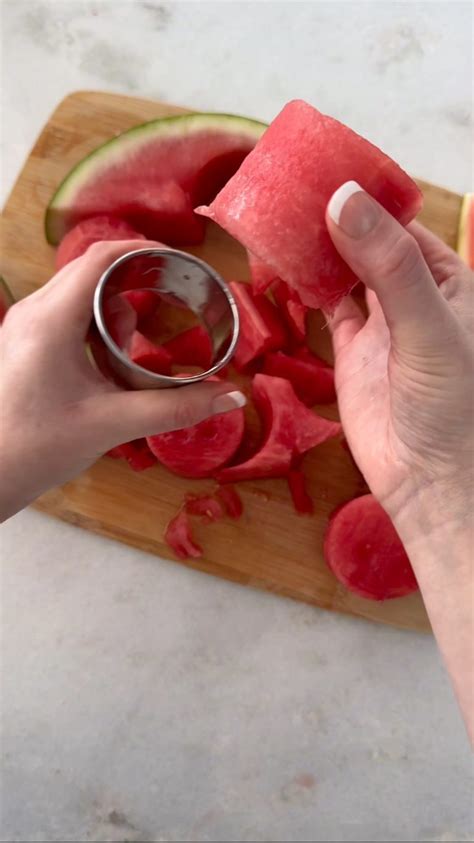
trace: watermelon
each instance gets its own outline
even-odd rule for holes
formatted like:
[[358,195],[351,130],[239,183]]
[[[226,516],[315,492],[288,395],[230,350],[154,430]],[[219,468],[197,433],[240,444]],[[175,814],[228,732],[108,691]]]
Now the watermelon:
[[258,259],[256,256],[249,252],[248,257],[251,281],[253,292],[257,294],[264,294],[272,284],[278,280],[273,269]]
[[240,319],[240,334],[233,360],[237,369],[242,371],[257,357],[268,351],[284,347],[288,341],[285,326],[274,304],[263,295],[254,295],[249,284],[233,281],[229,285],[236,301]]
[[240,518],[243,513],[243,504],[239,494],[234,488],[234,487],[229,484],[218,488],[217,496],[225,508],[227,515],[236,520]]
[[352,500],[336,509],[330,519],[324,541],[324,553],[327,564],[340,582],[350,590],[362,597],[373,600],[382,600],[400,597],[416,591],[418,586],[411,564],[400,539],[389,517],[371,493]]
[[221,502],[211,495],[196,495],[192,493],[186,493],[185,498],[185,506],[188,514],[195,515],[202,517],[205,521],[210,522],[218,520],[225,514]]
[[296,100],[287,104],[234,175],[226,184],[209,207],[196,208],[198,212],[216,221],[253,254],[298,292],[303,304],[332,311],[339,300],[351,290],[357,279],[335,249],[325,223],[326,206],[335,190],[348,180],[355,180],[403,224],[409,223],[421,208],[422,196],[417,186],[403,170],[379,149],[336,120],[323,114],[305,102]]
[[69,230],[84,219],[97,215],[112,214],[126,221],[149,238],[162,240],[170,245],[181,245],[201,242],[204,234],[203,221],[192,211],[195,205],[210,201],[235,171],[265,130],[265,124],[249,119],[232,115],[192,113],[158,119],[135,127],[111,139],[90,153],[69,172],[55,193],[46,212],[45,229],[48,242],[57,245]]
[[211,340],[207,331],[199,324],[180,333],[163,344],[163,348],[170,354],[174,364],[185,365],[194,365],[200,367],[205,371],[211,367],[213,358],[213,350]]
[[114,295],[103,302],[103,313],[105,323],[111,337],[118,346],[122,349],[128,346],[133,333],[137,326],[138,318],[135,310],[128,301],[120,295]]
[[292,357],[282,352],[269,353],[264,356],[263,371],[266,374],[287,379],[292,385],[297,396],[308,408],[318,404],[333,403],[336,399],[334,376],[334,371],[332,367],[315,355],[304,346],[296,350]]
[[307,451],[326,440],[339,434],[342,426],[319,416],[299,401],[289,381],[283,379],[262,374],[258,374],[253,378],[252,393],[256,408],[261,416],[264,430],[264,442],[256,453],[243,463],[220,470],[217,474],[218,482],[223,483],[269,477],[279,477],[286,476],[297,459]]
[[157,461],[155,456],[151,452],[147,444],[145,439],[138,439],[115,447],[107,452],[106,456],[116,459],[121,459],[125,460],[133,471],[139,472],[156,465]]
[[464,195],[462,203],[458,230],[457,251],[460,256],[471,269],[474,269],[474,193],[469,193]]
[[184,477],[197,478],[211,476],[234,456],[242,440],[244,432],[244,417],[243,410],[239,408],[226,413],[213,416],[191,427],[148,437],[147,442],[152,452],[163,465],[174,473]]
[[128,355],[131,361],[137,365],[152,372],[165,375],[171,375],[171,368],[172,358],[170,353],[165,348],[156,345],[149,340],[140,332],[135,330],[132,335],[128,348]]
[[92,244],[102,241],[125,240],[145,240],[144,235],[135,230],[131,225],[115,216],[108,214],[94,216],[75,225],[63,238],[56,253],[55,264],[57,271],[73,260],[85,253]]
[[13,297],[9,288],[3,277],[0,276],[0,323],[1,325],[9,308],[13,305],[14,301]]
[[306,317],[309,310],[307,306],[302,304],[301,300],[297,291],[291,288],[284,282],[278,279],[272,288],[272,294],[288,326],[293,341],[297,344],[304,343],[306,335]]
[[201,547],[194,541],[188,516],[185,510],[181,509],[175,517],[171,519],[166,528],[164,536],[164,540],[177,556],[182,559],[191,558],[200,558],[203,552]]
[[159,305],[160,299],[158,295],[151,290],[141,289],[129,289],[120,294],[123,299],[125,299],[137,314],[138,323],[145,322],[153,316],[154,316]]
[[295,469],[288,472],[287,480],[293,503],[295,510],[298,514],[307,514],[309,515],[314,513],[314,504],[313,500],[307,491],[305,474],[299,469]]

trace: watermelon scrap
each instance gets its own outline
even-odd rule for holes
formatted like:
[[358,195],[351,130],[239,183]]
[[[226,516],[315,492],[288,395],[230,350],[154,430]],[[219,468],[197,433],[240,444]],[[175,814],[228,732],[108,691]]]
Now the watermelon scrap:
[[306,338],[306,318],[309,308],[301,302],[298,292],[290,287],[283,281],[279,278],[272,288],[272,292],[274,299],[285,319],[291,334],[292,338],[296,344],[304,343]]
[[372,495],[368,494],[352,500],[336,509],[331,516],[324,540],[324,553],[327,564],[339,581],[351,591],[367,599],[380,601],[400,597],[418,590],[418,585],[408,557],[401,541],[388,515]]
[[171,368],[172,358],[169,352],[162,346],[156,346],[142,334],[139,331],[135,330],[132,335],[128,350],[128,355],[131,361],[137,365],[152,372],[165,375],[171,375]]
[[256,358],[268,351],[284,347],[287,342],[287,334],[284,324],[279,315],[277,309],[273,303],[263,295],[253,295],[250,285],[232,280],[229,285],[236,301],[240,318],[240,334],[233,361],[237,369],[242,371]]
[[466,193],[463,198],[458,228],[457,251],[460,256],[471,269],[474,269],[474,193]]
[[225,468],[217,472],[216,476],[219,483],[234,482],[269,477],[286,477],[296,459],[315,446],[340,433],[341,425],[321,417],[306,407],[297,397],[289,381],[263,374],[258,374],[253,378],[252,393],[256,408],[261,416],[264,430],[264,440],[257,453],[241,464]]
[[224,414],[215,415],[193,426],[148,437],[147,442],[152,452],[163,465],[174,473],[184,477],[197,478],[211,476],[231,460],[239,447],[244,433],[244,413],[240,407]]
[[305,474],[299,469],[289,470],[287,478],[288,484],[295,510],[299,514],[314,514],[314,502],[307,490]]
[[163,348],[167,350],[170,355],[174,364],[199,366],[205,371],[211,367],[213,358],[213,352],[211,340],[207,331],[202,326],[198,325],[182,332],[163,344]]
[[10,290],[6,282],[2,276],[0,276],[0,325],[2,324],[6,314],[8,310],[14,303],[14,299]]
[[118,446],[108,451],[106,456],[116,459],[121,459],[125,460],[133,471],[139,472],[156,465],[157,461],[149,449],[145,439],[137,439]]
[[267,353],[264,358],[263,371],[266,374],[287,379],[292,385],[297,396],[308,408],[318,404],[324,404],[333,403],[336,399],[336,395],[333,368],[314,354],[305,346],[295,350],[293,357],[281,352]]
[[135,229],[127,222],[110,214],[95,215],[79,223],[68,232],[60,244],[56,253],[55,262],[56,270],[59,270],[73,260],[85,253],[92,244],[102,241],[131,240],[145,240],[144,235]]
[[106,214],[118,216],[150,238],[162,240],[173,246],[200,242],[204,234],[204,222],[193,213],[195,204],[210,201],[238,167],[266,128],[262,123],[234,115],[194,113],[162,118],[140,125],[112,138],[89,154],[72,169],[57,189],[46,211],[45,228],[48,241],[55,246],[71,228],[88,217]]
[[296,100],[286,105],[242,164],[237,172],[226,184],[209,207],[205,206],[195,209],[222,226],[249,251],[274,270],[276,274],[298,292],[303,304],[332,312],[339,300],[349,293],[357,278],[334,247],[325,222],[326,207],[333,193],[346,181],[355,180],[404,225],[415,217],[422,205],[422,194],[411,178],[393,161],[375,146],[336,120],[323,114],[304,101]]
[[191,527],[188,516],[185,509],[181,509],[176,516],[170,520],[166,528],[164,536],[164,540],[176,555],[181,559],[194,558],[200,558],[203,554],[203,550],[194,539],[192,534]]
[[248,252],[248,259],[252,289],[255,294],[262,294],[266,292],[272,284],[279,280],[276,276],[274,270],[261,261],[254,255],[250,252]]
[[220,502],[214,497],[210,495],[196,495],[192,493],[186,493],[185,498],[185,505],[187,513],[193,515],[201,516],[205,521],[210,522],[220,519],[224,515],[224,511]]
[[216,493],[217,497],[221,501],[225,508],[227,516],[237,520],[243,515],[243,504],[240,496],[233,486],[229,485],[224,486],[220,486]]

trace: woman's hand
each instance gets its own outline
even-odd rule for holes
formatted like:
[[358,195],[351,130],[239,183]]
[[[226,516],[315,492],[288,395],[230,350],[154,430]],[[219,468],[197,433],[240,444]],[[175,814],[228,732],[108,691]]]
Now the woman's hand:
[[92,316],[92,304],[95,287],[103,271],[119,256],[148,244],[141,241],[96,243],[82,256],[57,273],[45,286],[13,306],[8,312],[0,331],[1,382],[0,387],[1,424],[0,455],[2,486],[0,493],[0,517],[4,519],[25,506],[47,489],[67,481],[88,467],[103,453],[121,443],[141,437],[195,424],[211,415],[234,409],[246,401],[230,383],[209,383],[169,390],[124,391],[105,379],[91,364],[85,353],[85,338]]
[[335,354],[335,374],[341,420],[351,451],[370,488],[391,517],[411,559],[436,634],[452,676],[466,718],[474,736],[472,569],[473,558],[472,527],[474,436],[474,275],[444,243],[415,222],[405,230],[383,208],[356,184],[350,181],[336,192],[328,205],[327,224],[336,248],[366,286],[367,319],[351,296],[343,300],[330,320]]

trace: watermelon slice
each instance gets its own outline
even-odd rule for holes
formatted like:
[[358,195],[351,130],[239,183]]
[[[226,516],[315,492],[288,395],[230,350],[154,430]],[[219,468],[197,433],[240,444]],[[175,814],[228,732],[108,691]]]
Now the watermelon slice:
[[188,516],[185,510],[181,509],[175,517],[171,519],[166,528],[164,536],[164,540],[178,557],[182,559],[191,558],[200,558],[203,553],[202,548],[194,541]]
[[170,354],[174,364],[198,366],[205,371],[211,367],[213,358],[213,352],[211,340],[207,331],[202,326],[198,325],[182,332],[163,344],[163,348]]
[[469,193],[464,195],[462,204],[458,230],[457,252],[471,269],[474,269],[474,193]]
[[277,279],[277,283],[273,286],[272,291],[273,296],[281,312],[285,319],[291,334],[292,338],[296,344],[304,343],[306,336],[306,318],[309,308],[302,304],[301,300],[297,291],[291,288],[283,281]]
[[268,351],[284,347],[287,342],[287,335],[284,324],[279,315],[277,308],[263,295],[253,295],[250,285],[234,281],[229,284],[237,304],[240,318],[240,334],[233,361],[238,370],[243,370],[257,357]]
[[341,425],[321,417],[307,408],[297,397],[289,381],[258,373],[254,378],[252,394],[256,406],[261,416],[265,434],[263,444],[254,456],[241,464],[225,468],[218,472],[217,478],[220,483],[234,482],[267,477],[279,477],[287,475],[296,459],[315,446],[340,433]]
[[352,591],[362,597],[373,600],[382,600],[401,597],[417,590],[418,586],[412,567],[401,541],[388,515],[372,495],[368,494],[350,501],[337,509],[331,516],[324,540],[324,553],[328,565],[339,581]]
[[69,231],[61,242],[56,253],[55,266],[59,270],[73,260],[85,253],[92,244],[102,241],[125,240],[145,240],[146,238],[125,221],[109,214],[94,216],[79,223]]
[[165,348],[156,345],[149,340],[141,333],[135,330],[132,335],[128,350],[128,355],[131,361],[137,365],[152,372],[165,375],[170,375],[172,359],[171,354]]
[[257,145],[209,207],[201,207],[196,210],[219,223],[249,251],[274,270],[276,274],[298,291],[303,304],[332,311],[339,300],[349,292],[356,282],[356,277],[342,259],[333,245],[325,223],[325,212],[329,199],[339,186],[349,180],[355,180],[403,224],[409,223],[421,208],[422,196],[417,186],[399,166],[376,147],[336,120],[321,113],[307,103],[297,100],[287,104],[270,126]]
[[0,275],[0,323],[1,325],[9,308],[14,304],[14,300],[10,290],[7,284],[4,279]]
[[272,284],[278,280],[273,269],[258,259],[256,256],[249,252],[248,257],[251,281],[253,292],[256,294],[264,294]]
[[60,242],[66,233],[80,221],[96,215],[113,214],[124,220],[150,238],[162,240],[171,245],[201,242],[204,232],[203,221],[194,214],[193,206],[210,201],[235,171],[265,130],[265,124],[234,115],[194,113],[158,119],[135,127],[113,138],[96,149],[76,165],[65,178],[54,195],[46,212],[45,225],[47,241],[54,245]]
[[280,352],[266,354],[264,358],[263,371],[266,374],[287,379],[292,385],[297,396],[308,408],[318,404],[333,403],[336,399],[334,376],[334,369],[311,352],[305,347],[296,350],[292,357]]
[[231,459],[236,452],[242,440],[244,432],[244,416],[242,408],[224,414],[213,416],[191,427],[148,437],[147,442],[152,452],[163,465],[174,473],[185,477],[196,478],[211,476]]

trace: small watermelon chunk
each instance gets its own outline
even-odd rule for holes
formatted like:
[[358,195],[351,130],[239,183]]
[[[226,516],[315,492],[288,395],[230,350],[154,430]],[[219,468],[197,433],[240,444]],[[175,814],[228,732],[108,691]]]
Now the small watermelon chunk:
[[193,213],[194,206],[211,200],[234,172],[265,130],[265,124],[234,115],[193,113],[162,118],[134,127],[113,138],[90,153],[71,170],[54,194],[46,213],[45,228],[48,241],[55,246],[77,223],[92,216],[112,214],[125,220],[151,239],[163,240],[170,245],[182,245],[200,242],[204,234],[204,222]]
[[129,289],[120,294],[130,305],[136,312],[139,323],[146,321],[155,315],[160,302],[159,296],[150,290],[142,289]]
[[474,193],[469,193],[464,195],[462,204],[458,230],[457,251],[460,256],[471,269],[474,269]]
[[257,453],[241,464],[224,468],[216,474],[218,482],[223,483],[269,477],[283,477],[287,475],[296,459],[315,446],[340,433],[341,425],[323,418],[307,408],[297,397],[289,381],[263,374],[258,374],[253,378],[252,393],[256,408],[261,416],[264,432],[264,441]]
[[302,304],[301,300],[297,291],[289,287],[285,282],[278,280],[272,289],[273,296],[279,308],[285,319],[293,339],[296,344],[304,343],[306,336],[306,318],[309,308]]
[[170,520],[166,528],[164,536],[164,540],[176,555],[181,559],[194,558],[200,558],[203,554],[203,550],[194,539],[192,534],[191,527],[188,516],[185,509],[181,509],[176,516]]
[[133,471],[139,472],[156,465],[157,461],[155,456],[151,452],[145,439],[138,439],[118,446],[108,451],[106,456],[116,459],[121,459],[125,460]]
[[227,514],[230,517],[237,520],[243,515],[243,504],[240,496],[233,486],[229,485],[219,487],[216,494],[218,498],[224,506]]
[[237,304],[240,318],[240,334],[233,361],[238,370],[243,370],[257,357],[268,351],[284,347],[287,342],[287,335],[284,324],[275,306],[263,295],[253,295],[250,285],[234,281],[229,284]]
[[274,282],[278,280],[276,275],[273,269],[262,262],[256,256],[249,252],[248,257],[252,289],[255,294],[264,294]]
[[292,385],[297,396],[308,408],[318,404],[324,404],[333,403],[336,399],[334,376],[334,371],[332,367],[312,353],[305,347],[296,350],[292,357],[282,352],[269,353],[264,356],[263,373],[287,379]]
[[2,324],[6,314],[8,310],[14,303],[14,299],[8,286],[4,279],[0,275],[0,325]]
[[324,553],[327,564],[339,581],[351,591],[367,599],[380,601],[404,596],[418,590],[418,585],[411,564],[400,539],[388,515],[372,495],[368,494],[352,500],[335,510],[330,519],[324,541]]
[[214,497],[210,495],[196,495],[188,492],[185,496],[185,503],[186,511],[190,514],[202,517],[205,521],[210,522],[215,521],[223,517],[224,511],[220,502]]
[[375,146],[336,120],[323,114],[305,102],[297,100],[287,104],[272,123],[256,146],[209,207],[199,207],[197,211],[213,219],[299,293],[302,303],[312,307],[331,311],[356,283],[356,277],[337,252],[329,235],[325,221],[326,206],[335,190],[348,180],[355,180],[403,224],[407,224],[421,209],[422,195],[415,183],[399,166]]
[[163,344],[163,348],[170,354],[173,364],[199,366],[205,371],[211,367],[213,358],[213,352],[211,340],[207,331],[202,326],[197,325],[180,333]]
[[171,372],[172,356],[163,346],[157,346],[149,340],[140,332],[135,330],[132,335],[128,350],[128,354],[132,362],[151,372],[170,376]]
[[314,514],[314,502],[307,490],[305,474],[299,469],[294,469],[289,472],[287,478],[288,484],[295,510],[299,514]]
[[184,477],[197,478],[211,476],[231,460],[239,447],[244,433],[244,416],[242,408],[238,408],[229,412],[211,417],[191,427],[148,437],[147,442],[152,452],[163,465],[174,473]]
[[102,241],[127,240],[145,240],[144,235],[133,228],[130,224],[115,216],[108,214],[93,216],[78,224],[68,232],[60,244],[56,253],[55,266],[59,270],[73,260],[85,253],[92,244]]

